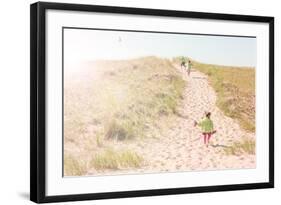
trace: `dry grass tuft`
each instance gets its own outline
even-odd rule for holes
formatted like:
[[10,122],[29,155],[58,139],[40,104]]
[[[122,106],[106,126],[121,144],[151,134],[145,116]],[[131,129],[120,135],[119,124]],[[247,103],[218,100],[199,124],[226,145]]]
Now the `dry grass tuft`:
[[67,176],[80,176],[85,174],[87,170],[85,163],[84,163],[74,157],[74,156],[67,154],[64,157],[64,175]]
[[255,140],[247,139],[243,140],[245,141],[240,142],[236,142],[232,145],[228,147],[224,148],[225,153],[228,155],[241,155],[247,153],[245,154],[250,154],[254,155],[255,153]]
[[140,167],[143,162],[143,158],[134,152],[129,150],[121,151],[116,151],[112,149],[108,148],[103,152],[95,155],[93,159],[91,160],[90,165],[94,167],[94,168],[98,170],[103,169],[101,170],[108,169],[117,169],[133,167],[137,168]]

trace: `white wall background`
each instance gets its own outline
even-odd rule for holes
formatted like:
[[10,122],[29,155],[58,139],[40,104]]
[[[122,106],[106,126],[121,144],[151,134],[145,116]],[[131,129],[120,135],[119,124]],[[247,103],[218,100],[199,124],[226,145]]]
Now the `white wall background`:
[[[29,200],[29,4],[35,2],[29,0],[25,1],[21,0],[12,0],[10,1],[2,1],[0,9],[0,86],[0,197],[0,204],[32,204]],[[234,0],[230,1],[220,0],[205,1],[203,0],[175,0],[169,1],[153,0],[120,0],[116,1],[112,0],[87,0],[81,1],[69,0],[65,1],[61,0],[61,2],[93,4],[166,9],[209,12],[255,15],[264,15],[275,16],[275,76],[276,82],[275,86],[276,90],[275,95],[275,124],[277,128],[275,131],[275,141],[276,189],[227,192],[196,194],[169,196],[122,199],[104,200],[98,201],[72,202],[67,204],[102,204],[107,205],[146,204],[226,204],[230,205],[235,204],[264,204],[281,200],[281,180],[280,173],[281,169],[280,156],[281,152],[279,148],[281,144],[279,137],[281,132],[278,126],[281,122],[281,111],[279,106],[281,103],[281,95],[278,89],[281,87],[281,71],[278,69],[281,65],[280,58],[277,58],[280,52],[281,18],[280,7],[277,0],[257,1],[259,0]]]

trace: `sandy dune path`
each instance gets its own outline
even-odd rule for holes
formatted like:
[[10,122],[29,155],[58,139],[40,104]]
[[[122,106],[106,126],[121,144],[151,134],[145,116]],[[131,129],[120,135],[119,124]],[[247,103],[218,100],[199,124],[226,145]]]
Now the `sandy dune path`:
[[[136,143],[123,144],[124,147],[134,150],[146,160],[144,165],[140,169],[128,170],[115,170],[119,173],[153,172],[170,171],[172,172],[177,171],[203,170],[226,169],[255,168],[255,155],[242,155],[238,156],[232,155],[226,155],[224,148],[231,145],[233,142],[238,141],[242,138],[247,137],[251,138],[254,137],[254,133],[248,133],[240,128],[236,121],[224,115],[216,105],[216,93],[208,82],[207,76],[196,70],[192,70],[190,77],[178,67],[176,67],[182,74],[185,81],[187,81],[187,85],[185,89],[183,102],[177,112],[181,114],[177,118],[173,126],[169,131],[158,138],[151,138],[137,141]],[[207,147],[204,145],[199,128],[194,126],[194,120],[200,120],[203,116],[205,111],[211,111],[212,117],[217,132],[211,139],[211,144]]]
[[[136,149],[145,159],[149,159],[146,166],[142,168],[146,171],[154,171],[158,170],[163,171],[196,170],[234,168],[232,169],[243,168],[255,168],[255,155],[246,155],[238,156],[226,155],[223,148],[230,145],[235,141],[239,141],[241,138],[248,137],[254,137],[253,133],[248,133],[241,129],[236,121],[224,115],[216,105],[216,94],[212,87],[210,86],[206,75],[195,70],[191,72],[191,75],[189,76],[178,68],[187,82],[187,86],[184,93],[183,106],[177,111],[182,114],[177,120],[175,127],[168,132],[166,136],[161,137],[161,139],[150,140],[146,142],[139,143]],[[206,110],[212,112],[212,118],[217,132],[211,139],[212,146],[207,147],[203,144],[203,140],[200,134],[200,130],[192,125],[195,120],[200,120]]]

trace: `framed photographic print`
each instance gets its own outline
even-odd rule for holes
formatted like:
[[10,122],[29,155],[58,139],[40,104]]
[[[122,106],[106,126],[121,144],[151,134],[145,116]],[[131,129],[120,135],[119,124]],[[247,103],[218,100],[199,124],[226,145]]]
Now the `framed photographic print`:
[[176,194],[266,188],[274,187],[274,17],[221,14],[167,10],[40,2],[31,5],[31,136],[30,199],[36,203],[51,202]]

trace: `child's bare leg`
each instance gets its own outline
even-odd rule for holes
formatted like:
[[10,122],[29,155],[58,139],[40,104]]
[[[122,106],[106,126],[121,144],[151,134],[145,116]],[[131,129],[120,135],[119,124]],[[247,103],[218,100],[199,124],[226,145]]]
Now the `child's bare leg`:
[[207,134],[205,133],[203,133],[204,139],[204,144],[208,143],[207,142]]
[[212,135],[212,133],[208,133],[208,140],[207,140],[209,144],[209,141]]

